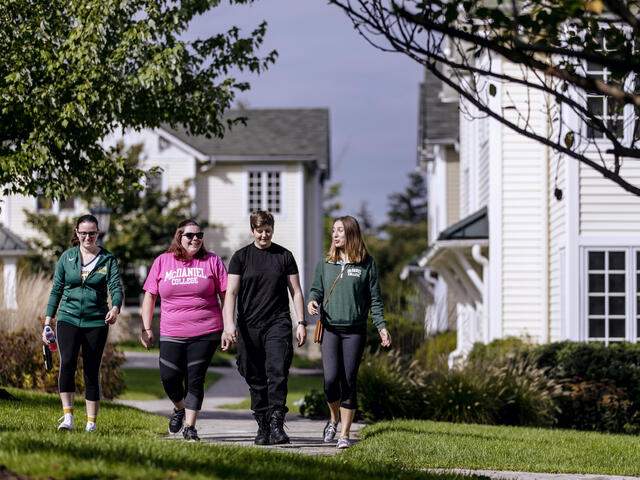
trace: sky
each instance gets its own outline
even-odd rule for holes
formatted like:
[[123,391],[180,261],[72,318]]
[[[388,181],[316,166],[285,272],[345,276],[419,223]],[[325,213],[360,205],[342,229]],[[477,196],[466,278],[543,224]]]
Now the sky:
[[423,72],[421,66],[400,53],[386,53],[374,48],[357,33],[346,14],[338,7],[329,5],[323,0],[257,0],[253,5],[229,5],[225,2],[193,21],[188,36],[203,38],[235,24],[247,33],[265,19],[268,23],[266,38],[261,51],[265,54],[275,48],[279,55],[274,65],[261,75],[239,74],[237,79],[250,81],[251,90],[239,94],[237,98],[249,108],[328,108],[330,121],[331,161],[331,176],[327,184],[341,183],[342,214],[356,214],[365,201],[376,225],[386,221],[389,194],[403,191],[408,183],[408,174],[415,169],[418,113],[418,91]]

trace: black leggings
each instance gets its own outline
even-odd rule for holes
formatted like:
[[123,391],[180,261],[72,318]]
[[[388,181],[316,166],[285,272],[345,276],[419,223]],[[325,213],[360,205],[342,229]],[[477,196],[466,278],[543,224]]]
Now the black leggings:
[[331,403],[340,400],[340,406],[349,409],[357,409],[357,391],[356,386],[358,369],[360,364],[366,343],[366,330],[347,333],[339,332],[325,326],[321,346],[324,382],[324,391],[327,402]]
[[170,400],[177,404],[184,399],[185,409],[200,411],[203,401],[205,376],[213,355],[220,342],[220,331],[213,340],[209,334],[206,338],[196,337],[189,339],[182,339],[178,341],[168,340],[159,340],[160,352],[159,364],[161,380],[165,391]]
[[82,347],[83,368],[85,387],[85,399],[91,401],[99,401],[101,397],[100,369],[104,350],[106,345],[109,330],[109,326],[90,327],[86,328],[78,327],[64,321],[58,321],[56,328],[56,332],[60,355],[60,366],[58,384],[60,393],[70,393],[75,392],[75,375],[80,347]]

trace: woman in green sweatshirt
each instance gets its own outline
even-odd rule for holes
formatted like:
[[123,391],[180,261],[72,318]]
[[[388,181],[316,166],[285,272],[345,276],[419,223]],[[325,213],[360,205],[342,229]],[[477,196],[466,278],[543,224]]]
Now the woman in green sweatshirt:
[[[59,390],[64,412],[58,430],[72,430],[74,426],[73,413],[75,390],[75,374],[80,346],[82,350],[87,418],[86,431],[94,433],[101,394],[100,367],[110,325],[116,322],[122,302],[123,295],[117,261],[111,253],[96,244],[99,231],[97,219],[92,215],[84,215],[78,219],[72,238],[73,246],[62,254],[57,264],[46,312],[45,325],[42,336],[44,342],[49,343],[45,333],[57,311],[56,334],[60,355]],[[107,289],[111,295],[112,308],[108,308]]]
[[325,395],[332,416],[325,427],[323,435],[325,442],[332,442],[336,434],[337,424],[341,420],[341,435],[336,446],[341,449],[350,447],[349,434],[357,406],[356,389],[357,373],[366,342],[366,322],[370,310],[373,323],[378,329],[382,346],[387,347],[391,344],[391,337],[386,328],[375,260],[368,253],[362,233],[357,220],[349,215],[335,219],[332,230],[332,244],[327,257],[318,263],[311,288],[308,311],[312,316],[322,312],[321,319],[325,328],[321,344]]

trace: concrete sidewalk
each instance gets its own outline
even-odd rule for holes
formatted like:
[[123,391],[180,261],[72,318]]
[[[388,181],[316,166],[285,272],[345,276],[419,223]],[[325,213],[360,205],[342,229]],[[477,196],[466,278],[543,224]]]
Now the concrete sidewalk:
[[[286,417],[286,430],[292,444],[262,447],[254,446],[253,441],[258,427],[250,410],[236,410],[220,409],[220,405],[240,403],[249,396],[248,386],[234,367],[210,367],[209,370],[222,374],[221,378],[206,391],[202,409],[199,414],[196,427],[201,440],[205,442],[251,446],[257,448],[269,448],[300,453],[327,456],[339,453],[334,444],[324,444],[321,437],[326,422],[322,420],[312,420],[289,412]],[[118,402],[169,418],[173,410],[172,402],[165,398],[160,400],[146,401],[118,401]],[[158,368],[158,353],[127,352],[124,368]],[[352,425],[351,438],[357,441],[359,431],[365,426],[357,423]],[[294,375],[314,373],[318,374],[322,372],[304,370],[292,368],[290,373]],[[182,438],[180,433],[176,438]]]

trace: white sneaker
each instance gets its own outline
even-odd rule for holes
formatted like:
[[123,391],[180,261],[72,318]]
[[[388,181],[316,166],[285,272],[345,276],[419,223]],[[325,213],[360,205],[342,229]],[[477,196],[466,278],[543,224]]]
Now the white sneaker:
[[58,426],[58,430],[73,430],[74,426],[74,419],[73,414],[69,413],[65,413],[62,417],[57,420],[63,422]]
[[336,445],[337,450],[338,449],[344,449],[349,448],[351,444],[349,438],[345,436],[342,437],[340,437]]
[[91,421],[88,421],[86,425],[85,431],[88,432],[96,432],[96,423]]

